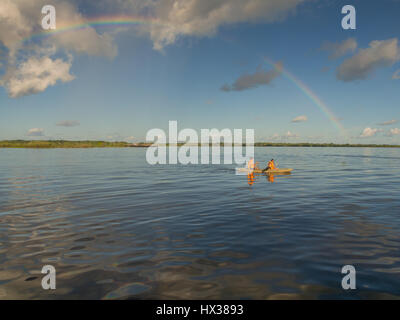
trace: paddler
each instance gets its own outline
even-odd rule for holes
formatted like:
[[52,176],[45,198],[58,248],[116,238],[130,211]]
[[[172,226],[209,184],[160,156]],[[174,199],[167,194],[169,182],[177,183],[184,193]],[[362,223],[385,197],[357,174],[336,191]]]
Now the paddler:
[[247,169],[252,170],[257,169],[257,166],[258,162],[255,163],[254,160],[254,158],[250,158],[250,159],[247,164]]
[[271,159],[268,163],[267,167],[263,170],[266,171],[267,171],[276,169],[275,162],[274,164],[274,159]]
[[252,170],[254,170],[255,167],[254,158],[250,158],[250,159],[247,164],[247,169]]

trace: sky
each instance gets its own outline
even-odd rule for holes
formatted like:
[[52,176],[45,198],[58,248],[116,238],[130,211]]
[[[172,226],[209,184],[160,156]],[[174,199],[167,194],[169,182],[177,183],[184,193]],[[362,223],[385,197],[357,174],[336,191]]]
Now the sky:
[[[103,0],[89,2],[82,0],[0,0],[0,139],[55,139],[125,141],[134,142],[145,141],[146,133],[154,128],[168,129],[168,121],[178,120],[178,129],[254,129],[256,141],[289,142],[377,143],[400,144],[400,19],[400,0],[369,1],[293,0]],[[41,21],[44,16],[41,12],[43,5],[53,5],[56,10],[56,29],[51,32],[43,30]],[[356,30],[342,28],[342,7],[350,3],[356,10]]]

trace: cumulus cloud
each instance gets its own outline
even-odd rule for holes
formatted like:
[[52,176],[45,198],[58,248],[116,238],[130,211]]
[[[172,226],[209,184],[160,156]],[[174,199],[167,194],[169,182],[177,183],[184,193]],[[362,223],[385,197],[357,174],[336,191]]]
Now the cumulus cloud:
[[[110,58],[114,58],[118,52],[117,48],[113,42],[113,39],[110,33],[99,34],[93,27],[87,27],[87,28],[58,33],[49,38],[49,42],[56,45],[58,48],[62,48],[68,51],[97,56],[104,56]],[[58,1],[60,2],[57,6],[57,28],[61,29],[73,25],[80,25],[85,23],[86,21],[85,17],[70,3],[65,1]]]
[[393,128],[392,130],[391,128],[388,134],[390,136],[400,135],[400,129],[398,128]]
[[327,51],[331,53],[330,54],[329,58],[331,59],[335,59],[345,55],[348,53],[356,52],[355,51],[357,48],[357,41],[353,38],[347,38],[349,39],[342,41],[344,42],[336,43],[326,42],[322,45],[321,50]]
[[[19,49],[23,49],[24,44],[23,40],[31,36],[36,33],[43,32],[40,22],[42,17],[41,9],[44,5],[48,4],[48,0],[2,0],[0,3],[0,40],[10,51],[12,57]],[[115,56],[116,49],[109,34],[98,34],[93,27],[88,27],[80,30],[73,30],[63,33],[57,33],[45,40],[44,44],[54,43],[68,50],[93,55]],[[82,24],[86,22],[85,18],[71,2],[66,0],[53,0],[52,5],[56,7],[57,28],[61,29],[67,26]]]
[[282,69],[282,63],[277,63],[274,69],[270,70],[263,70],[261,65],[255,73],[249,74],[244,74],[239,77],[232,85],[226,84],[221,87],[221,90],[226,92],[233,91],[241,91],[258,87],[262,85],[267,85],[271,83],[271,81],[278,77],[281,73]]
[[123,141],[128,142],[134,142],[136,139],[136,137],[132,136],[127,136],[129,137],[125,137],[123,140]]
[[[43,32],[40,22],[42,18],[41,8],[49,2],[46,0],[0,0],[0,45],[7,49],[6,54],[2,54],[6,71],[4,76],[0,81],[0,85],[5,86],[10,96],[14,98],[43,91],[48,87],[55,84],[59,80],[64,83],[73,79],[69,72],[72,59],[63,60],[63,58],[54,59],[51,57],[57,53],[68,57],[74,53],[101,56],[112,58],[117,54],[117,49],[113,42],[112,36],[108,33],[99,34],[94,28],[90,27],[80,30],[71,30],[67,32],[55,33],[50,37],[37,38],[32,42],[24,41],[35,34]],[[83,24],[87,19],[80,13],[74,3],[66,0],[53,0],[51,4],[55,6],[57,11],[57,28],[61,29],[67,26]]]
[[2,0],[0,3],[0,41],[5,47],[9,49],[10,58],[14,58],[15,54],[21,46],[21,40],[30,35],[33,31],[35,21],[31,19],[26,19],[24,12],[20,8],[21,1],[7,0]]
[[400,69],[396,71],[395,71],[393,75],[392,74],[392,79],[395,80],[399,80],[400,78]]
[[374,128],[372,128],[368,127],[364,129],[360,136],[360,137],[365,138],[375,136],[378,132],[382,132],[382,130]]
[[48,57],[42,57],[40,58],[32,57],[14,68],[10,68],[0,83],[5,86],[10,96],[14,98],[30,94],[37,93],[44,91],[47,87],[55,85],[57,81],[68,82],[74,79],[74,76],[70,74],[71,61],[64,61],[60,59],[56,59],[54,60]]
[[291,120],[293,121],[290,122],[295,123],[302,122],[306,122],[308,119],[308,117],[304,115],[300,115],[302,116],[299,116]]
[[383,126],[392,125],[398,123],[398,120],[393,119],[393,120],[383,122],[378,124],[379,125]]
[[68,127],[75,127],[80,125],[80,122],[76,120],[64,120],[66,121],[61,121],[56,124],[57,126]]
[[215,34],[221,26],[230,24],[247,22],[254,23],[269,23],[284,20],[291,12],[292,14],[298,5],[307,0],[249,0],[245,1],[241,0],[160,0],[162,1],[152,2],[151,8],[160,23],[143,26],[149,34],[154,44],[154,48],[159,50],[168,45],[172,44],[181,36],[211,36]]
[[27,133],[27,136],[44,136],[44,129],[40,128],[31,128],[33,129],[29,129]]
[[294,133],[290,131],[287,131],[287,132],[281,135],[277,133],[274,133],[271,137],[272,140],[285,140],[293,138],[299,138],[299,135]]
[[297,134],[293,133],[290,131],[289,131],[283,136],[286,138],[297,138],[300,136]]
[[358,51],[354,56],[345,60],[339,67],[336,74],[338,79],[344,81],[351,81],[365,79],[378,67],[390,66],[400,59],[400,51],[398,47],[398,41],[396,37],[392,39],[384,40],[381,41],[377,40],[370,42],[369,47]]
[[119,141],[128,142],[134,142],[135,139],[136,141],[136,137],[132,136],[124,136],[118,133],[112,133],[106,136],[106,140],[114,142],[121,142]]
[[[284,20],[287,16],[294,13],[298,5],[309,0],[164,0],[112,0],[98,0],[94,4],[85,2],[85,6],[80,6],[82,0],[52,0],[51,4],[55,6],[57,11],[57,28],[61,29],[67,26],[85,24],[86,16],[80,8],[86,8],[85,12],[90,12],[99,7],[105,11],[120,14],[149,17],[149,22],[156,21],[156,23],[148,23],[136,27],[135,31],[145,34],[151,38],[155,49],[162,50],[165,46],[175,43],[180,37],[191,36],[200,37],[211,36],[217,33],[221,26],[239,23],[271,23]],[[53,33],[51,37],[35,38],[34,42],[25,42],[33,35],[43,32],[40,25],[42,16],[40,9],[45,5],[49,4],[47,0],[0,0],[0,46],[7,47],[7,62],[4,66],[7,70],[8,77],[19,68],[21,56],[25,62],[34,57],[39,59],[45,56],[51,59],[53,54],[83,54],[113,58],[117,55],[117,48],[113,41],[115,29],[111,32],[99,33],[95,28],[89,27],[77,30],[68,30],[67,32]],[[268,83],[274,74],[260,72],[241,79],[234,88],[225,85],[224,89],[236,90]],[[43,54],[43,49],[50,48],[55,52]],[[34,93],[42,90],[33,88],[25,91]],[[2,79],[0,85],[10,84],[6,79]],[[14,93],[10,96],[16,97],[21,95]]]

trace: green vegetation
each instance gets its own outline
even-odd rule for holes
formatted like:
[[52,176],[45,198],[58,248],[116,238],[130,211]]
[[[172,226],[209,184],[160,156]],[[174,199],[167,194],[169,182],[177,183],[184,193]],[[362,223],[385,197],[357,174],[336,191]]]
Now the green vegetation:
[[[136,143],[134,144],[126,142],[117,142],[95,141],[87,140],[89,141],[78,141],[56,140],[6,140],[4,141],[0,141],[0,148],[104,148],[117,147],[121,148],[130,147],[147,147],[152,144],[147,143]],[[358,147],[381,148],[400,148],[400,145],[389,145],[367,144],[345,144],[323,143],[281,143],[257,142],[254,147]],[[183,144],[179,142],[178,146],[182,146]]]
[[356,147],[381,148],[400,148],[400,145],[396,145],[376,144],[345,144],[323,143],[275,143],[263,142],[259,142],[254,144],[257,147],[291,147],[354,147],[352,148]]
[[54,140],[18,140],[9,140],[5,141],[0,141],[0,148],[95,148],[118,147],[129,147],[133,145],[126,142],[116,142],[94,141],[76,141]]

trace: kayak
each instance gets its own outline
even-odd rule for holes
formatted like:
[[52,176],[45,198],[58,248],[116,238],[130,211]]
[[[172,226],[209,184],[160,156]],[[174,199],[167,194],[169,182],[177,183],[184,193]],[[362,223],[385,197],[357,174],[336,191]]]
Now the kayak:
[[290,168],[279,168],[266,171],[259,169],[249,170],[251,169],[245,168],[237,168],[236,170],[239,172],[246,172],[251,173],[249,172],[257,173],[276,174],[281,174],[290,173],[294,170]]

